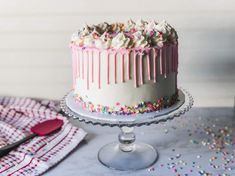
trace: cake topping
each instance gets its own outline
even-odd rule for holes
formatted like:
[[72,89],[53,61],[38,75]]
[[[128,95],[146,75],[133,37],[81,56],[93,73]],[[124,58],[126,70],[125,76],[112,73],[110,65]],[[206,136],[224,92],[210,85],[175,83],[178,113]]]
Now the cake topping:
[[133,34],[134,38],[133,40],[134,44],[134,46],[138,48],[139,47],[141,48],[148,47],[150,46],[147,36],[142,33],[141,31],[138,31]]
[[118,33],[112,40],[112,42],[111,47],[116,49],[123,48],[129,48],[131,45],[132,44],[131,39],[122,32]]
[[176,44],[178,39],[177,34],[174,28],[172,27],[164,20],[159,23],[152,21],[147,22],[147,21],[140,20],[136,22],[129,20],[125,23],[112,23],[110,24],[105,22],[95,25],[90,26],[86,25],[81,28],[78,32],[73,34],[72,37],[71,42],[79,46],[84,47],[92,47],[104,49],[112,48],[116,49],[129,48],[161,47],[166,44]]

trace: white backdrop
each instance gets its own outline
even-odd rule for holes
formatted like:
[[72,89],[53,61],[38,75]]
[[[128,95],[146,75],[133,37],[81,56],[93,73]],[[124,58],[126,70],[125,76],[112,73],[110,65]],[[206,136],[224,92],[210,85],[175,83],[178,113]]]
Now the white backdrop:
[[233,44],[235,39],[235,4],[234,0],[196,0],[192,1],[188,0],[179,0],[175,1],[165,0],[120,0],[116,1],[108,0],[33,0],[0,0],[0,95],[26,96],[59,99],[71,88],[72,79],[71,74],[71,61],[70,52],[68,46],[71,34],[84,23],[92,23],[106,21],[123,21],[129,18],[136,19],[155,19],[158,21],[165,19],[177,29],[179,35],[180,49],[180,59],[179,84],[191,91],[195,98],[196,106],[233,106],[235,91],[235,49]]

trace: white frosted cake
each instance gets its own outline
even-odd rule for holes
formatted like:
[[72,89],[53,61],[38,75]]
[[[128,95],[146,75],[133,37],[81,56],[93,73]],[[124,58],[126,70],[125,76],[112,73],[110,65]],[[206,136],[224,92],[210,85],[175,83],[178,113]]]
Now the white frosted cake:
[[79,105],[90,111],[103,113],[127,115],[157,111],[169,107],[174,104],[177,100],[178,95],[177,84],[178,56],[178,43],[176,31],[165,21],[158,23],[154,21],[147,22],[142,20],[135,22],[130,20],[125,23],[102,23],[90,26],[86,25],[77,32],[73,34],[71,41],[73,73],[73,85],[74,97]]

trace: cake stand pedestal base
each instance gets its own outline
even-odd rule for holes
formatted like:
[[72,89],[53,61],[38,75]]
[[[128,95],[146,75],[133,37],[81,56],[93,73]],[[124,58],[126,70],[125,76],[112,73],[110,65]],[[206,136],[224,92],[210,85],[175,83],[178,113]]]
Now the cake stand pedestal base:
[[121,150],[120,151],[119,144],[115,142],[116,143],[112,143],[108,144],[101,148],[98,154],[98,158],[101,163],[107,167],[110,168],[123,171],[144,169],[149,167],[155,163],[157,161],[158,155],[155,149],[151,146],[147,144],[142,143],[138,143],[134,145],[134,147],[133,151],[129,152],[125,152]]
[[133,131],[134,127],[121,127],[121,132],[119,135],[119,144],[118,142],[114,142],[106,145],[101,148],[98,153],[98,159],[101,163],[107,167],[118,170],[126,171],[129,170],[137,170],[147,168],[154,164],[157,161],[158,155],[155,149],[151,146],[147,144],[143,143],[135,143],[135,135]]
[[180,116],[188,111],[192,107],[193,103],[193,98],[190,93],[183,89],[178,89],[178,99],[176,103],[170,107],[163,109],[159,111],[133,115],[128,116],[126,115],[119,115],[96,113],[88,111],[76,102],[76,100],[73,95],[73,91],[66,95],[61,102],[61,107],[65,114],[87,124],[106,126],[113,127],[117,126],[121,129],[121,133],[118,135],[119,143],[117,142],[108,144],[101,148],[98,153],[98,158],[101,163],[107,167],[118,170],[126,171],[144,169],[149,167],[157,161],[158,157],[157,151],[151,146],[147,144],[141,143],[135,143],[135,135],[133,131],[134,127],[139,127],[143,125],[146,125],[162,123]]

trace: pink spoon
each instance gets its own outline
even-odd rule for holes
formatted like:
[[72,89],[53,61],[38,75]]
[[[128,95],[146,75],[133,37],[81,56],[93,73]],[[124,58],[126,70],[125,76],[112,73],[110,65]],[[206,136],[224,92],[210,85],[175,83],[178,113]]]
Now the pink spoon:
[[50,120],[47,120],[38,124],[37,124],[31,128],[31,132],[33,133],[20,140],[14,143],[1,148],[0,149],[0,157],[4,156],[10,152],[12,150],[18,147],[19,145],[36,136],[45,136],[50,134],[58,130],[62,127],[63,123],[63,121],[59,119],[54,119]]

